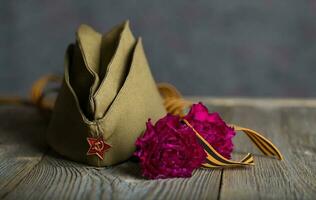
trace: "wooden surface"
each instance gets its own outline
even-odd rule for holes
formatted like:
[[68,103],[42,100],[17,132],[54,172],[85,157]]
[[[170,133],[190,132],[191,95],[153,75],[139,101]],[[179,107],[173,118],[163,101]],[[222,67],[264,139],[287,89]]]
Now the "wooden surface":
[[113,167],[105,168],[96,168],[73,162],[61,157],[48,148],[45,142],[45,131],[47,123],[37,112],[35,108],[0,106],[0,198],[7,199],[316,199],[316,101],[312,100],[230,99],[215,99],[199,98],[208,105],[211,111],[218,111],[227,122],[253,128],[271,139],[284,155],[285,161],[280,161],[262,156],[242,133],[238,133],[234,140],[236,149],[234,155],[235,159],[247,152],[253,152],[255,156],[255,166],[246,168],[208,170],[202,169],[196,170],[191,178],[184,179],[146,180],[140,176],[140,170],[136,162],[129,161]]

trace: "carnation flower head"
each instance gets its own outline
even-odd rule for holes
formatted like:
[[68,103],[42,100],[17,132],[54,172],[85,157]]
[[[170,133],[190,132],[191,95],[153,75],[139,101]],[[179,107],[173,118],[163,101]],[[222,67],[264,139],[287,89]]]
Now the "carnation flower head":
[[168,114],[154,125],[152,124],[150,119],[146,124],[146,130],[143,136],[139,137],[136,142],[137,150],[134,155],[139,158],[142,171],[142,175],[150,179],[168,178],[177,177],[190,177],[195,169],[201,166],[201,165],[205,160],[206,154],[203,148],[199,143],[193,130],[181,122],[180,117]]
[[[142,175],[150,179],[181,177],[190,177],[195,169],[201,166],[204,162],[206,158],[206,154],[193,129],[182,122],[182,118],[167,113],[166,117],[161,118],[154,126],[149,118],[146,124],[146,130],[142,136],[137,139],[136,144],[137,149],[134,155],[139,158],[142,171]],[[221,118],[218,113],[209,113],[208,109],[201,103],[193,104],[189,112],[183,119],[187,120],[200,135],[219,153],[226,158],[230,160],[233,147],[232,138],[234,137],[235,133],[234,129],[228,126]]]

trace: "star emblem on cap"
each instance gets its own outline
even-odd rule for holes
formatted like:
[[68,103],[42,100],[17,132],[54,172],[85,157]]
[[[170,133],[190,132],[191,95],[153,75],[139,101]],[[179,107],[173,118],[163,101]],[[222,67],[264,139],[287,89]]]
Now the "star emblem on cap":
[[89,149],[86,155],[96,155],[102,160],[103,160],[104,152],[111,148],[111,145],[108,144],[104,142],[103,136],[101,136],[97,138],[92,138],[88,137],[87,140],[87,141],[89,145]]

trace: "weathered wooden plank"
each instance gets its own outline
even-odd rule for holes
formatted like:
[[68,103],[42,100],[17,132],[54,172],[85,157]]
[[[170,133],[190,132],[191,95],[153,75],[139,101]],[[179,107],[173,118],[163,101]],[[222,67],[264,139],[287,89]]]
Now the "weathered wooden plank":
[[41,160],[46,148],[43,139],[46,124],[44,120],[34,108],[22,107],[2,107],[0,109],[0,179],[0,198],[5,196],[18,185],[18,184],[32,169]]
[[130,161],[126,162],[114,167],[104,168],[96,168],[65,160],[54,154],[48,154],[23,180],[7,197],[7,199],[44,199],[48,198],[53,199],[216,199],[219,190],[221,170],[210,171],[201,169],[196,171],[191,179],[186,179],[146,180],[141,177],[138,164]]
[[[316,134],[316,108],[292,107],[256,107],[241,106],[233,108],[233,113],[232,122],[253,128],[263,133],[271,139],[280,149],[284,156],[285,160],[280,161],[262,156],[257,151],[255,159],[256,164],[255,167],[238,169],[225,169],[223,172],[223,177],[220,194],[220,199],[314,199],[316,195],[316,158],[315,154]],[[254,151],[254,147],[247,142],[247,138],[238,136],[235,141],[237,151]]]

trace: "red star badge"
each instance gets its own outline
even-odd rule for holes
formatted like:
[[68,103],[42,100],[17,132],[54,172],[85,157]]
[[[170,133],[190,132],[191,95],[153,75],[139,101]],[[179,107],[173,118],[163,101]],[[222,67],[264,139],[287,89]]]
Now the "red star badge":
[[108,149],[112,147],[110,145],[105,143],[103,139],[103,136],[98,137],[100,138],[87,138],[87,141],[90,147],[87,153],[87,155],[97,155],[102,161],[103,159],[104,152],[108,150]]

